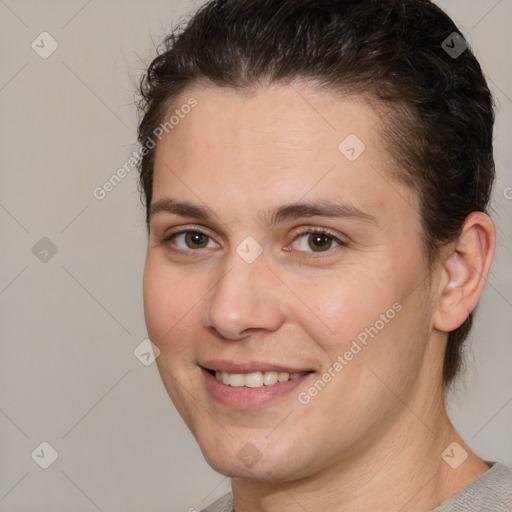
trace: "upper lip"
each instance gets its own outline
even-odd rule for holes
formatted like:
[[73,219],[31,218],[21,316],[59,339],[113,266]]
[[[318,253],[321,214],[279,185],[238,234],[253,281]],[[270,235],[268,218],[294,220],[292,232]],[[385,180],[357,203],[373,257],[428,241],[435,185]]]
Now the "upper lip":
[[313,371],[309,368],[292,367],[268,362],[262,361],[242,361],[238,362],[225,360],[209,360],[201,363],[200,366],[208,370],[221,371],[229,373],[250,373],[259,371],[264,372],[274,371],[279,372],[286,372],[290,374],[308,372]]

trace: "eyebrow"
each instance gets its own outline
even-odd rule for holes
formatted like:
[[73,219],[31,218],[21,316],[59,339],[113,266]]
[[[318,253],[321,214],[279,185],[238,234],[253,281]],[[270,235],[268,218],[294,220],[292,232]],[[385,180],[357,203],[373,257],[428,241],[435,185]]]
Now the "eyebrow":
[[[267,226],[271,227],[288,220],[315,216],[331,218],[344,218],[365,223],[378,225],[375,217],[363,211],[348,203],[344,203],[341,201],[309,201],[285,204],[274,208],[268,213],[261,211],[259,213],[260,217]],[[213,211],[207,207],[196,205],[186,201],[180,201],[170,198],[166,198],[158,201],[150,206],[149,215],[149,219],[160,214],[171,214],[194,218],[198,220],[206,221],[210,221],[217,217]]]

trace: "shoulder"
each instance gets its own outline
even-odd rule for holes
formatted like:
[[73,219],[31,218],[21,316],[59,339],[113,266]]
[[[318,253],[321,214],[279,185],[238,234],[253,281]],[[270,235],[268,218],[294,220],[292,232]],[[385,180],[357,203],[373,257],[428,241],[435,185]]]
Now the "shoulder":
[[[492,467],[485,473],[465,487],[458,493],[433,510],[432,512],[479,512],[483,511],[496,512],[510,512],[512,509],[512,468],[506,466],[500,463],[493,463]],[[200,512],[234,512],[232,493],[228,493]]]
[[[485,473],[465,487],[458,493],[431,512],[479,512],[483,511],[496,512],[508,512],[512,511],[512,468],[506,466],[500,463],[493,463],[491,468]],[[234,512],[232,493],[228,493],[200,512]]]
[[201,511],[199,512],[234,512],[232,493],[228,493]]
[[510,512],[512,509],[512,468],[506,466],[500,463],[492,463],[492,467],[485,473],[462,489],[460,492],[437,507],[431,512],[478,512],[482,511],[497,512]]

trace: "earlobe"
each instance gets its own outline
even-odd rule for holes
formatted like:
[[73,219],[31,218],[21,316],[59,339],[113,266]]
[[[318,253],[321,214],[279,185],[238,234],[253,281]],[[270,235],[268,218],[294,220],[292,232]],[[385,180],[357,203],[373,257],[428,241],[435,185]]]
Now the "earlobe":
[[462,231],[457,241],[450,245],[450,250],[445,258],[442,270],[443,274],[440,284],[437,309],[434,320],[434,326],[438,331],[449,332],[458,328],[475,308],[481,295],[487,277],[494,253],[495,245],[495,228],[491,219],[484,212],[473,212],[467,217]]

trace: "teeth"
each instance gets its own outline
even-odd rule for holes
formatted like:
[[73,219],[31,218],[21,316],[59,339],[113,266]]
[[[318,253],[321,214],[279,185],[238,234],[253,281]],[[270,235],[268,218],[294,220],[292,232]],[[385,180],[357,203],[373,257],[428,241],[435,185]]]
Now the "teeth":
[[264,384],[263,373],[261,372],[255,372],[247,374],[244,377],[244,384],[246,387],[255,388],[262,387]]
[[299,378],[305,373],[294,373],[290,374],[286,372],[278,372],[274,371],[262,372],[259,371],[246,374],[241,374],[216,371],[215,374],[216,379],[227,385],[234,387],[243,387],[256,388],[273,385],[279,382],[285,382],[289,380],[294,380]]
[[243,387],[245,384],[245,378],[243,374],[228,374],[229,384],[230,386],[235,387]]
[[275,384],[278,382],[278,372],[272,371],[268,372],[263,373],[263,384],[267,386]]

